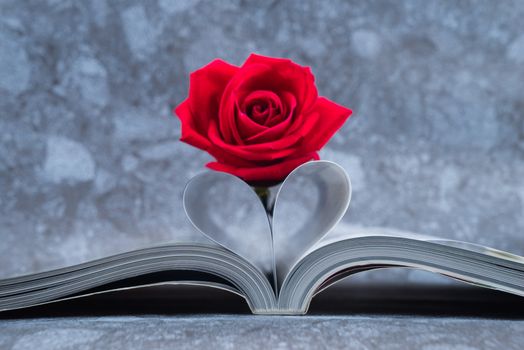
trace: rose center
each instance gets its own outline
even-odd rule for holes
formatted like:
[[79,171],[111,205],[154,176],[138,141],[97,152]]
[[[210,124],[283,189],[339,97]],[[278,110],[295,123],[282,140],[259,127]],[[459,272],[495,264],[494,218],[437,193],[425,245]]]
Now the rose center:
[[259,103],[254,105],[251,113],[254,114],[261,114],[267,111],[268,109],[268,104],[265,102],[261,102]]
[[270,91],[255,91],[247,96],[242,104],[244,113],[252,120],[260,125],[271,126],[273,119],[281,114],[282,110],[280,98],[274,93]]

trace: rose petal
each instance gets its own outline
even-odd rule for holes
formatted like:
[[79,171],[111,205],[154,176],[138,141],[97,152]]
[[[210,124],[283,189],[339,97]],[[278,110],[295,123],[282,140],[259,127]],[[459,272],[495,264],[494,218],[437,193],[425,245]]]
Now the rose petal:
[[277,183],[283,180],[293,170],[300,165],[308,161],[319,159],[318,154],[313,152],[300,157],[288,159],[282,162],[262,167],[260,166],[248,167],[244,168],[231,166],[216,162],[208,163],[206,166],[214,170],[230,173],[241,178],[245,181],[251,184],[272,183]]
[[255,54],[251,54],[240,68],[241,70],[252,65],[266,65],[272,69],[270,84],[267,88],[272,87],[274,91],[287,91],[291,92],[296,96],[298,103],[297,112],[308,111],[314,104],[318,96],[318,93],[314,81],[314,77],[309,67],[299,65],[288,59],[269,57]]
[[316,115],[316,117],[305,116],[305,120],[313,125],[310,132],[304,137],[304,151],[317,151],[321,149],[344,123],[352,113],[350,109],[335,103],[325,98],[319,97],[316,104],[311,111],[311,116]]
[[202,68],[191,73],[188,98],[175,108],[174,113],[180,118],[182,126],[182,135],[181,140],[201,149],[207,149],[210,143],[206,139],[209,121],[218,118],[218,108],[221,96],[228,82],[239,68],[221,60],[216,59]]
[[251,107],[248,107],[248,110],[249,118],[259,124],[264,125],[271,116],[275,112],[275,108],[270,105],[272,104],[266,103],[261,101]]
[[281,103],[280,98],[277,94],[272,91],[264,90],[257,90],[250,93],[245,97],[241,103],[241,108],[243,112],[247,114],[248,112],[247,110],[250,105],[252,105],[258,101],[262,101],[267,103],[274,108],[281,107]]
[[286,105],[288,106],[289,112],[287,116],[283,121],[271,127],[264,130],[245,140],[245,144],[255,144],[266,143],[270,142],[275,141],[281,138],[293,120],[293,115],[296,105],[296,100],[292,94],[286,94]]
[[250,138],[253,135],[255,135],[269,128],[262,124],[257,123],[244,113],[240,111],[237,116],[237,122],[236,124],[243,140],[243,144],[245,140]]
[[280,100],[282,105],[280,109],[280,113],[275,113],[267,120],[266,125],[271,127],[276,125],[288,119],[292,119],[294,117],[297,104],[297,100],[293,94],[284,91],[280,93]]
[[198,130],[199,129],[195,124],[195,119],[190,111],[189,102],[186,100],[176,107],[174,113],[178,116],[181,121],[181,125],[182,131],[180,140],[201,149],[205,150],[209,149],[211,145],[207,137],[202,135]]
[[221,138],[216,123],[211,122],[209,128],[208,135],[213,147],[208,150],[213,155],[226,153],[233,156],[250,161],[272,161],[286,157],[297,152],[297,149],[289,146],[295,145],[301,136],[302,135],[291,135],[273,142],[249,145],[233,145],[225,143]]
[[[256,91],[246,97],[244,101],[241,102],[242,107],[237,107],[237,116],[236,125],[245,144],[247,139],[268,129],[268,126],[255,120],[246,114],[246,110],[250,104],[254,103],[258,100],[267,100],[269,105],[277,106],[281,110],[281,102],[279,96],[269,91]],[[240,103],[238,99],[236,103]],[[269,110],[271,110],[270,106]]]
[[261,64],[273,66],[277,66],[296,65],[294,62],[287,58],[271,57],[261,55],[253,53],[251,54],[250,54],[248,58],[247,58],[242,66],[244,66],[256,64]]
[[235,114],[238,107],[237,102],[242,96],[237,92],[239,85],[256,78],[267,76],[267,72],[271,69],[262,65],[253,65],[248,68],[240,69],[230,80],[221,97],[219,115],[219,128],[225,142],[232,144],[243,144],[238,140],[239,135],[234,135],[233,133],[238,131],[235,120],[236,114]]
[[200,131],[207,131],[206,121],[210,119],[217,119],[219,113],[217,113],[222,95],[228,83],[234,75],[239,69],[239,68],[221,60],[214,60],[209,64],[190,74],[190,83],[188,100],[190,105],[190,109],[195,118],[195,122]]

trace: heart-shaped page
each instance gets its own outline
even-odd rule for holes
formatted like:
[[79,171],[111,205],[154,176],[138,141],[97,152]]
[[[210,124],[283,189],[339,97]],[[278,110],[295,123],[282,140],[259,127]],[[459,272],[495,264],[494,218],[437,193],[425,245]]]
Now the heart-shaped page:
[[288,175],[277,194],[274,208],[272,226],[274,252],[277,269],[278,289],[293,265],[301,258],[303,254],[330,231],[340,220],[347,210],[351,196],[351,184],[348,176],[344,169],[335,163],[328,161],[314,161],[303,164]]
[[197,229],[212,240],[248,260],[267,274],[273,274],[272,278],[278,289],[292,266],[309,248],[331,230],[346,212],[351,196],[351,186],[348,176],[339,165],[328,161],[315,161],[303,164],[295,169],[285,180],[279,188],[276,196],[272,220],[269,219],[261,201],[250,186],[235,176],[219,172],[207,172],[196,176],[188,183],[184,192],[184,208],[189,219]]
[[183,203],[186,214],[193,225],[203,234],[215,242],[239,255],[252,263],[267,275],[273,275],[270,281],[274,280],[275,273],[273,248],[269,221],[262,203],[252,188],[240,179],[230,174],[219,172],[206,172],[196,176],[189,181],[184,191]]

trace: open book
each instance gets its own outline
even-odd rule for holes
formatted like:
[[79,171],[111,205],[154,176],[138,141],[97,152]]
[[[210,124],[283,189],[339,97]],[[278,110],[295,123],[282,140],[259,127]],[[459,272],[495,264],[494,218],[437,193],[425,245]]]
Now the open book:
[[398,266],[417,268],[441,274],[469,283],[524,296],[524,257],[477,245],[425,236],[373,229],[348,230],[338,223],[348,208],[351,195],[350,181],[344,170],[333,162],[317,161],[304,164],[291,173],[280,187],[274,188],[270,200],[274,207],[269,215],[253,190],[238,178],[224,173],[208,172],[197,176],[188,183],[184,195],[184,206],[189,219],[198,230],[209,238],[209,243],[193,242],[165,244],[123,253],[94,261],[41,273],[0,280],[0,310],[10,310],[110,291],[162,284],[191,284],[223,289],[243,296],[254,314],[305,314],[314,295],[347,276],[365,270]]

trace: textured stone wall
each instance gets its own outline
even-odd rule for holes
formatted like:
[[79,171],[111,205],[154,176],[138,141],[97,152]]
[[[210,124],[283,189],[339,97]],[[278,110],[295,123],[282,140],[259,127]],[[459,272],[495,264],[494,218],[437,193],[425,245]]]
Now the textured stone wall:
[[0,278],[64,265],[155,242],[184,239],[191,231],[182,212],[181,195],[186,181],[201,170],[209,156],[178,141],[181,123],[170,115],[170,109],[186,97],[189,72],[218,57],[239,65],[251,52],[286,57],[313,68],[320,93],[351,108],[356,112],[320,155],[343,165],[353,179],[354,197],[345,224],[396,228],[486,244],[524,254],[524,19],[524,1],[174,1],[164,0],[138,1],[27,1],[1,0],[0,5],[0,253]]

